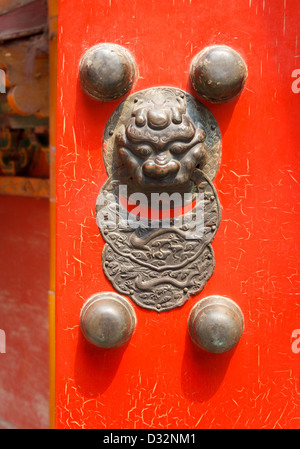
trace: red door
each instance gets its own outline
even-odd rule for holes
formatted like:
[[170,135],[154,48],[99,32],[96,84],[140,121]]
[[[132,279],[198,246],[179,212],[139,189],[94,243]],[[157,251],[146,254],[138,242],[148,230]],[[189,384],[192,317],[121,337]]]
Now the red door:
[[[57,196],[56,377],[55,419],[57,428],[191,429],[202,428],[299,428],[299,350],[300,346],[299,289],[299,117],[299,40],[296,29],[300,19],[297,1],[264,1],[252,0],[201,2],[190,0],[139,1],[87,0],[77,2],[66,0],[60,2],[58,51]],[[220,201],[222,217],[212,245],[215,263],[214,272],[201,291],[191,295],[185,304],[161,312],[141,306],[128,295],[122,295],[134,309],[136,324],[130,340],[122,347],[101,349],[87,341],[80,328],[80,313],[85,302],[95,293],[118,292],[119,286],[109,280],[102,265],[105,240],[97,227],[95,207],[98,194],[108,178],[103,157],[106,123],[123,100],[133,93],[160,86],[169,86],[186,92],[205,104],[215,117],[222,135],[222,158],[213,185]],[[190,85],[189,73],[192,60],[202,49],[214,45],[226,45],[237,51],[248,65],[248,76],[242,93],[231,101],[214,103],[202,99]],[[99,43],[119,44],[134,57],[135,75],[132,88],[124,97],[110,101],[96,100],[84,91],[79,75],[79,64],[87,49]],[[241,308],[244,316],[244,332],[235,348],[219,354],[202,350],[192,341],[188,332],[188,319],[193,306],[212,295],[230,298]]]

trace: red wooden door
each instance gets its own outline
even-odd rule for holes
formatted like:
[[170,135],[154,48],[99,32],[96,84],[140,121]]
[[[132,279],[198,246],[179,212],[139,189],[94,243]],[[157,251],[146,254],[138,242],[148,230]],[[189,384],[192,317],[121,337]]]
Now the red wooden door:
[[[144,428],[148,429],[201,428],[299,428],[299,355],[297,338],[300,334],[299,301],[299,116],[299,98],[296,69],[300,69],[297,28],[300,18],[297,0],[284,1],[256,0],[221,1],[169,0],[160,1],[88,0],[61,0],[59,12],[57,158],[57,266],[56,307],[56,428]],[[213,275],[200,294],[191,297],[182,307],[160,313],[140,307],[132,302],[137,318],[137,325],[128,345],[113,349],[100,349],[85,341],[79,326],[81,307],[90,296],[99,292],[115,291],[102,269],[102,253],[104,241],[98,230],[95,213],[96,197],[107,178],[102,155],[102,142],[106,123],[122,99],[104,102],[90,98],[82,89],[79,78],[79,63],[86,50],[101,42],[117,43],[128,49],[135,58],[137,73],[131,93],[156,86],[173,86],[189,92],[209,107],[219,123],[222,136],[222,161],[214,182],[222,209],[221,225],[212,244],[216,263]],[[190,86],[189,71],[192,58],[206,46],[224,44],[236,49],[248,64],[248,77],[242,94],[232,102],[213,105],[199,98]],[[187,331],[188,316],[196,302],[210,295],[228,296],[240,306],[244,314],[245,328],[239,343],[233,350],[220,354],[204,353],[192,343]]]

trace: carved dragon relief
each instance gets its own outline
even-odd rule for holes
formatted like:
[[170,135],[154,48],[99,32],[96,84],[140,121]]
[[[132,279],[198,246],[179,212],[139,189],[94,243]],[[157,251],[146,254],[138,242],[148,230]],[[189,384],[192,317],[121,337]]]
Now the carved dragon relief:
[[105,131],[103,146],[104,161],[109,178],[100,190],[96,205],[97,223],[105,242],[102,258],[104,272],[117,291],[128,296],[140,306],[158,311],[168,310],[183,305],[190,296],[200,292],[213,273],[215,262],[211,245],[219,225],[221,216],[219,201],[212,181],[219,167],[221,151],[221,140],[218,125],[212,113],[201,103],[187,93],[177,88],[157,87],[132,94],[119,106],[108,121]]

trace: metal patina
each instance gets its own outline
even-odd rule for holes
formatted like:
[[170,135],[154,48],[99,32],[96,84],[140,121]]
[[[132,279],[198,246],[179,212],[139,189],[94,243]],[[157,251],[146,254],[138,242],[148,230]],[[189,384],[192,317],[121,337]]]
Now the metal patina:
[[247,67],[241,55],[231,48],[224,45],[216,45],[206,48],[196,55],[192,62],[190,70],[190,77],[191,83],[196,92],[203,98],[215,103],[231,100],[240,94],[246,81],[247,75]]
[[80,326],[84,336],[88,341],[96,346],[104,348],[112,348],[124,345],[130,338],[134,330],[136,322],[135,313],[130,303],[125,298],[113,292],[98,293],[89,298],[82,308],[80,320]]
[[197,346],[209,352],[216,353],[223,353],[233,348],[238,342],[243,332],[244,326],[244,320],[242,312],[238,305],[233,301],[225,297],[219,296],[211,296],[201,300],[193,307],[188,320],[188,328],[191,338]]
[[135,66],[133,57],[127,49],[117,44],[101,43],[90,48],[84,55],[81,61],[79,70],[82,87],[88,94],[97,99],[105,101],[115,100],[125,95],[132,87],[135,75]]
[[[211,243],[219,226],[221,215],[217,193],[212,183],[219,166],[221,151],[221,140],[218,125],[211,112],[202,104],[186,92],[176,88],[158,87],[136,93],[127,98],[117,109],[107,123],[104,138],[104,160],[109,177],[98,195],[96,210],[98,226],[106,243],[103,252],[103,270],[117,291],[127,295],[140,306],[158,311],[168,310],[183,305],[190,296],[200,292],[213,273],[215,261]],[[178,220],[174,209],[168,227],[164,226],[163,218],[151,203],[146,203],[146,217],[137,226],[133,226],[124,216],[124,210],[128,205],[128,198],[141,193],[151,202],[152,194],[177,194],[183,200],[181,204],[186,205],[185,197],[189,197],[188,210],[184,212],[182,221]],[[124,198],[126,206],[120,204],[120,187],[125,187],[128,196]],[[148,212],[157,216],[156,227],[150,224]],[[203,212],[201,225],[197,214],[199,206]],[[202,204],[197,203],[198,197],[202,197]],[[194,232],[201,226],[201,233]]]

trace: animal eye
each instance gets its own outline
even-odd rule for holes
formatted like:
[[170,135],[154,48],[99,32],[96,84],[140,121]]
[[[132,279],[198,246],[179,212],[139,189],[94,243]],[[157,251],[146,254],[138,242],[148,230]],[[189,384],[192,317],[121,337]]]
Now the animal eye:
[[150,155],[152,151],[151,150],[149,147],[139,147],[138,149],[139,153],[143,156],[148,156]]
[[183,145],[177,144],[173,144],[170,148],[170,152],[176,155],[179,155],[185,152],[186,151],[186,147]]
[[140,146],[136,148],[135,148],[134,152],[137,156],[142,157],[149,157],[152,152],[151,148],[146,146]]

